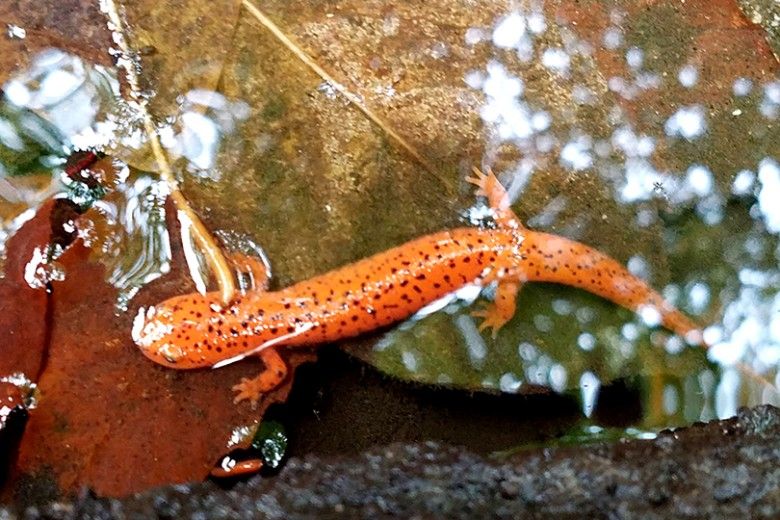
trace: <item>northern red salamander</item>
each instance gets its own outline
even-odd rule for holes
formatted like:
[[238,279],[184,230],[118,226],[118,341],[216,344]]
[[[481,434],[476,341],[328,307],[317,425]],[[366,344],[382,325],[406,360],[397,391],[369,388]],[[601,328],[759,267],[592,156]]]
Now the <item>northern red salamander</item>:
[[511,210],[507,194],[492,172],[486,175],[475,169],[475,176],[467,180],[477,186],[477,195],[486,196],[493,212],[495,225],[490,228],[459,228],[424,236],[357,262],[273,292],[257,290],[238,297],[228,306],[221,305],[219,292],[177,296],[139,312],[133,330],[134,339],[145,355],[156,363],[175,369],[192,369],[219,365],[250,355],[258,355],[266,365],[263,372],[234,386],[236,402],[248,400],[254,404],[262,394],[278,386],[287,375],[287,367],[276,347],[310,346],[353,337],[407,318],[426,305],[466,285],[498,283],[494,302],[473,314],[482,318],[481,329],[492,328],[494,334],[514,315],[516,294],[523,282],[553,282],[581,288],[636,312],[645,306],[658,314],[660,324],[693,343],[702,343],[700,328],[614,259],[590,247],[562,237],[525,229]]

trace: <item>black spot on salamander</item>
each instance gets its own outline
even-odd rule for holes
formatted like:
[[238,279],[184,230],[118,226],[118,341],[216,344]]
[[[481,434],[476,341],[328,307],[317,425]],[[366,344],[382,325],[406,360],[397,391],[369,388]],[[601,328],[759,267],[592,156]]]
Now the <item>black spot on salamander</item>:
[[400,287],[404,287],[409,284],[408,280],[402,280],[399,284]]
[[462,260],[463,263],[469,263],[471,260],[469,256],[465,256]]
[[355,322],[359,320],[357,319],[359,319],[357,315],[353,315],[351,318],[352,321]]
[[418,274],[415,278],[418,280],[424,280],[426,279],[426,275],[421,273],[422,274]]
[[201,317],[202,319],[202,314],[201,312],[197,312],[196,314],[196,318],[200,319]]
[[287,328],[287,332],[289,333],[293,333],[295,330],[296,329],[292,326],[288,326]]
[[271,334],[276,334],[278,329],[276,327],[272,327],[268,330],[270,330]]
[[422,293],[422,291],[421,289],[418,285],[414,285],[413,288],[414,291],[418,293]]

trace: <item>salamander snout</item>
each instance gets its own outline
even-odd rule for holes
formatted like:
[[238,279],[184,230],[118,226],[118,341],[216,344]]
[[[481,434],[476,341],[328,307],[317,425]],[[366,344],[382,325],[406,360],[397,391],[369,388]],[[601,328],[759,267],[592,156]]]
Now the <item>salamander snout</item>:
[[202,349],[204,336],[205,317],[210,301],[205,297],[200,296],[196,299],[191,296],[186,300],[181,297],[175,297],[153,306],[140,308],[133,322],[132,337],[145,356],[157,363],[172,368],[184,369],[204,366]]

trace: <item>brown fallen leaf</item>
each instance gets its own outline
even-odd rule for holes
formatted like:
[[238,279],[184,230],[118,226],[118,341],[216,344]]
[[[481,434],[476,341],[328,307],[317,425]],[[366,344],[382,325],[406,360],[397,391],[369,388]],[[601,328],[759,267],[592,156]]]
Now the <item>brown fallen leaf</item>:
[[[58,259],[66,273],[65,280],[54,285],[51,301],[50,345],[46,367],[39,381],[39,406],[32,412],[21,444],[15,476],[18,483],[21,476],[54,479],[66,493],[87,485],[102,495],[120,496],[161,484],[202,480],[225,451],[234,428],[255,424],[268,404],[285,399],[290,387],[290,381],[268,396],[256,411],[245,405],[234,406],[231,388],[239,379],[259,369],[259,363],[247,362],[212,371],[179,372],[156,366],[139,353],[130,336],[132,320],[138,308],[193,288],[186,274],[180,247],[173,243],[173,268],[170,274],[143,289],[133,301],[130,312],[118,312],[116,308],[117,291],[105,281],[104,266],[92,259],[91,250],[78,240]],[[292,367],[313,357],[309,352],[290,356]]]
[[5,276],[0,279],[0,379],[16,374],[21,374],[31,381],[35,381],[41,369],[45,352],[45,324],[47,297],[44,288],[33,289],[25,280],[25,269],[37,250],[39,254],[43,253],[51,237],[50,216],[55,201],[49,201],[40,208],[35,217],[22,226],[20,230],[7,241],[8,256],[5,265]]

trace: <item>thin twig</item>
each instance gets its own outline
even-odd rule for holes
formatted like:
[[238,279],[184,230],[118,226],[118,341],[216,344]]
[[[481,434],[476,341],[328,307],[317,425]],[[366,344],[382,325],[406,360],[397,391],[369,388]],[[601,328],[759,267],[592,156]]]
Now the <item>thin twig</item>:
[[293,54],[356,107],[385,133],[398,143],[405,151],[446,186],[449,186],[445,179],[439,174],[437,169],[387,123],[368,107],[359,96],[351,92],[326,71],[308,54],[297,44],[293,41],[270,19],[249,0],[242,0],[242,5]]
[[236,289],[233,273],[219,246],[200,219],[195,213],[182,193],[161,145],[155,125],[148,108],[148,101],[141,95],[139,76],[132,58],[135,54],[130,46],[121,16],[114,0],[103,0],[104,9],[113,27],[116,42],[126,59],[124,65],[133,98],[137,102],[154,156],[157,162],[161,179],[165,182],[169,189],[171,198],[180,214],[180,221],[183,214],[190,224],[188,229],[215,276],[223,304],[227,304],[233,299]]

